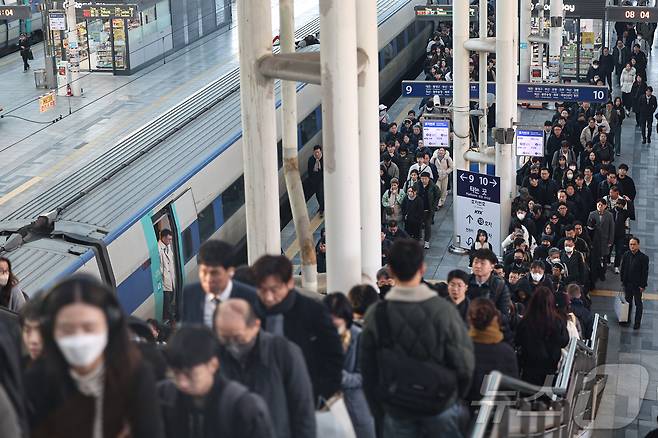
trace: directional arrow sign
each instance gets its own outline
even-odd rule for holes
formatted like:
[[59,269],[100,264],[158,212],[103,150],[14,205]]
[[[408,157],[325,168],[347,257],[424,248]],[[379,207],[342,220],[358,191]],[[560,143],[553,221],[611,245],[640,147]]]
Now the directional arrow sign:
[[479,229],[486,231],[489,237],[489,241],[492,245],[496,253],[500,254],[500,181],[499,177],[460,170],[457,170],[457,198],[456,202],[457,216],[466,219],[455,224],[457,233],[461,238],[461,244],[469,246],[474,240]]

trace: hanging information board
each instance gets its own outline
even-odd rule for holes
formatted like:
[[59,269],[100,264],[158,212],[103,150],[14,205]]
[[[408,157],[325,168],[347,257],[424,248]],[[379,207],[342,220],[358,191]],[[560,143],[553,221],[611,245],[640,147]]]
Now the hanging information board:
[[424,145],[431,148],[449,147],[450,141],[449,143],[450,121],[448,120],[426,120],[423,123],[423,131],[422,129]]
[[519,156],[528,156],[532,157],[539,156],[544,156],[544,132],[541,130],[526,130],[518,129],[516,133],[516,154]]

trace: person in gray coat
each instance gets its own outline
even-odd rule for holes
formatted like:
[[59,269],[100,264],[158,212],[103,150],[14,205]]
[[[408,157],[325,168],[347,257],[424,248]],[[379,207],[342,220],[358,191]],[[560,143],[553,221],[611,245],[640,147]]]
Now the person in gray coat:
[[344,365],[342,375],[342,387],[345,403],[357,438],[375,438],[375,425],[362,388],[362,376],[358,360],[361,329],[353,324],[353,309],[349,299],[343,294],[338,292],[327,295],[323,301],[328,308],[334,325],[338,331],[345,354]]
[[597,231],[600,235],[600,247],[596,249],[600,252],[602,258],[607,261],[613,244],[614,244],[614,230],[615,226],[614,222],[614,218],[612,214],[607,208],[607,203],[605,199],[599,199],[597,202],[595,211],[590,212],[588,219],[587,224],[595,223]]
[[219,354],[221,366],[219,374],[231,380],[235,380],[263,398],[268,406],[277,438],[314,438],[316,434],[315,410],[311,380],[300,348],[284,338],[261,330],[261,323],[250,304],[242,299],[230,299],[218,305],[214,317],[214,328],[221,345]]
[[11,263],[9,259],[5,257],[0,257],[0,305],[17,313],[24,305],[26,301],[21,288],[20,287],[18,278],[14,275]]

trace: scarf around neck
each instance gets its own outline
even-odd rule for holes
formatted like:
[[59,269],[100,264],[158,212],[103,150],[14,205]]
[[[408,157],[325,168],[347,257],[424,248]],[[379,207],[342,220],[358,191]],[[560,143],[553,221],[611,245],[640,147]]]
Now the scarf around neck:
[[503,335],[500,329],[497,319],[492,321],[484,330],[478,330],[471,326],[469,329],[469,335],[474,343],[489,344],[493,344],[500,343],[503,339]]

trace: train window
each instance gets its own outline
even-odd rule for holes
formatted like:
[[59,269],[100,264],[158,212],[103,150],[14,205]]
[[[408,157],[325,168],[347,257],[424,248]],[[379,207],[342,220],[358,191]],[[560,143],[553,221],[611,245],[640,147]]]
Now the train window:
[[399,34],[398,35],[395,40],[396,42],[398,52],[402,51],[406,46],[405,36],[405,32],[404,31]]
[[215,222],[215,217],[212,203],[210,204],[200,212],[198,216],[200,238],[201,242],[203,242],[210,238],[216,229]]
[[299,125],[300,141],[300,145],[303,145],[307,143],[317,134],[319,130],[318,125],[318,118],[317,113],[314,109]]
[[181,233],[182,240],[182,247],[183,253],[184,263],[187,263],[194,255],[192,232],[191,227],[189,227]]
[[381,69],[385,68],[388,64],[395,56],[396,52],[395,45],[395,40],[393,40],[383,48],[380,52],[380,57],[381,55],[380,61]]
[[278,140],[280,141],[277,144],[277,161],[278,169],[281,169],[283,165],[283,149],[282,140]]
[[244,177],[240,176],[237,180],[232,183],[222,194],[222,204],[224,221],[226,222],[240,207],[244,205],[245,200],[244,195]]

